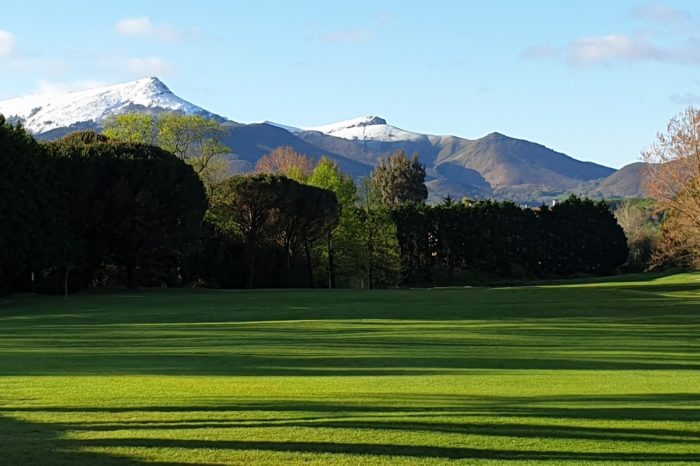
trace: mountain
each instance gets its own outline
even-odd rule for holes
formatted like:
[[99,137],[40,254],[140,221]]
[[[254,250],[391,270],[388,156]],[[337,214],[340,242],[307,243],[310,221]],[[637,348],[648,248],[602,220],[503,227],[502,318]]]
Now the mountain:
[[223,123],[228,130],[228,135],[222,142],[233,150],[234,160],[239,171],[251,171],[259,159],[277,147],[289,146],[315,160],[325,156],[333,160],[337,161],[342,170],[356,177],[364,176],[370,172],[372,167],[337,153],[324,150],[297,137],[290,132],[278,126],[266,123],[248,124],[243,124],[230,121]]
[[430,198],[437,201],[443,196],[512,199],[522,202],[539,203],[569,192],[588,193],[593,196],[639,195],[642,191],[642,170],[635,166],[626,167],[618,171],[592,162],[584,162],[536,143],[495,133],[473,140],[452,136],[435,136],[405,130],[389,124],[384,118],[374,115],[360,117],[331,124],[302,128],[266,121],[261,123],[245,124],[222,117],[177,96],[158,78],[152,77],[120,84],[75,92],[33,95],[0,101],[0,112],[11,121],[19,121],[39,139],[55,139],[75,130],[100,129],[109,116],[130,112],[155,114],[170,112],[201,115],[221,122],[230,131],[224,142],[232,149],[231,160],[235,171],[251,171],[259,158],[278,146],[290,146],[314,159],[326,156],[338,162],[341,168],[355,177],[367,176],[379,160],[399,150],[419,155],[426,168]]
[[36,134],[43,134],[63,128],[78,127],[98,127],[110,116],[128,112],[151,113],[155,114],[168,111],[180,112],[186,114],[197,114],[210,118],[221,120],[224,119],[177,96],[161,81],[156,76],[125,83],[75,92],[40,94],[0,101],[0,113],[10,120],[21,122],[25,128]]
[[478,171],[495,188],[526,186],[540,186],[564,190],[576,187],[581,182],[603,178],[615,173],[614,169],[589,162],[583,162],[538,144],[523,140],[511,138],[499,133],[492,133],[482,138],[466,143],[455,153],[438,162],[442,164],[447,163],[459,165]]
[[606,178],[586,184],[582,184],[579,188],[580,193],[590,197],[605,198],[642,198],[648,195],[645,186],[648,180],[648,165],[642,162],[637,162],[624,166]]

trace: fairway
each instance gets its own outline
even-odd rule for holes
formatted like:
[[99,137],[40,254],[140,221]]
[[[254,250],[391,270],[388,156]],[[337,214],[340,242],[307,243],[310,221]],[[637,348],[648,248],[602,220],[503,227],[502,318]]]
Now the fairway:
[[70,298],[20,295],[0,298],[0,465],[245,464],[442,464],[448,462],[486,464],[543,464],[700,463],[700,274],[685,274],[666,277],[635,277],[615,281],[529,287],[359,291],[341,290],[269,290],[265,291],[169,290],[86,292]]

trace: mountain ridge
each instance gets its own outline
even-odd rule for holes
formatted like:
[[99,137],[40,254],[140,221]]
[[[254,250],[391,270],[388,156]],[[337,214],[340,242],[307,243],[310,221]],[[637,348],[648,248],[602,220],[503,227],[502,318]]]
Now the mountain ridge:
[[208,111],[174,94],[166,84],[155,76],[130,82],[67,93],[38,94],[0,101],[0,112],[10,121],[19,121],[39,139],[55,139],[75,130],[100,129],[107,118],[122,113],[133,112],[155,114],[170,112],[201,115],[221,122],[231,131],[224,142],[234,150],[230,157],[238,171],[251,170],[262,155],[281,145],[288,145],[316,160],[325,155],[337,161],[343,169],[356,177],[368,175],[379,160],[401,149],[410,155],[418,153],[426,168],[432,200],[444,196],[502,197],[515,192],[525,200],[535,202],[570,192],[602,197],[607,195],[638,196],[643,190],[643,183],[635,178],[643,177],[643,171],[635,168],[617,170],[592,162],[581,161],[537,143],[493,132],[477,139],[468,139],[450,135],[428,135],[405,130],[391,125],[382,117],[375,115],[362,116],[325,125],[301,128],[268,121],[250,124],[240,123]]

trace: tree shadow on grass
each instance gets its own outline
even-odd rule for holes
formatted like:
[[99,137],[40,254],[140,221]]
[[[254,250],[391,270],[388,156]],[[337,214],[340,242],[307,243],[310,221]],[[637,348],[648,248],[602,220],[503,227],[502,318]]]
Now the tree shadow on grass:
[[555,451],[488,449],[402,445],[371,443],[307,442],[185,440],[135,438],[123,439],[122,438],[88,440],[84,442],[88,445],[109,448],[118,447],[209,449],[248,450],[261,450],[265,451],[322,454],[341,454],[423,458],[446,459],[483,459],[509,461],[523,460],[528,461],[586,461],[615,462],[690,462],[699,460],[697,455],[688,453],[631,453],[609,452],[600,453]]
[[[254,450],[308,454],[345,454],[358,456],[358,463],[367,456],[510,461],[637,462],[697,462],[700,446],[700,429],[646,426],[644,421],[681,421],[689,425],[700,421],[700,394],[680,393],[638,395],[497,397],[453,395],[403,395],[398,393],[370,394],[357,394],[360,403],[343,403],[318,400],[275,400],[255,402],[233,398],[214,398],[206,400],[209,404],[196,406],[82,407],[36,407],[0,409],[9,415],[21,413],[41,413],[85,414],[104,413],[102,420],[90,416],[86,422],[63,422],[51,424],[35,424],[0,416],[0,446],[9,464],[105,464],[111,466],[143,464],[131,459],[78,451],[82,448],[174,448],[186,450],[204,449],[242,451]],[[530,446],[533,440],[595,441],[606,442],[609,452],[521,449],[516,442],[511,449],[469,447],[472,436],[521,439]],[[346,430],[365,431],[365,438],[372,438],[372,431],[461,435],[463,441],[450,447],[438,445],[410,445],[375,442],[351,443],[344,441]],[[325,441],[287,441],[245,440],[245,429],[267,429],[324,429]],[[602,425],[566,425],[561,422],[569,419],[595,421],[634,421],[638,424]],[[191,439],[198,429],[217,429],[224,438],[215,440]],[[66,434],[76,432],[103,432],[97,439],[84,438],[72,441]],[[131,432],[137,438],[101,438],[109,431]],[[160,431],[186,431],[175,438],[157,438]],[[630,442],[642,444],[655,451],[635,451]],[[126,419],[110,420],[110,413],[130,414]],[[173,418],[159,418],[155,413],[173,413]],[[626,442],[625,448],[615,449],[616,442]],[[236,429],[227,438],[225,429]],[[484,422],[482,418],[492,418],[494,422]],[[469,419],[478,416],[478,423]]]
[[80,451],[80,448],[93,446],[80,441],[62,438],[66,430],[60,426],[49,424],[31,423],[0,415],[0,464],[16,466],[87,465],[114,466],[134,466],[152,464],[156,464],[160,466],[195,466],[189,463],[157,462],[143,462],[136,459],[91,452]]

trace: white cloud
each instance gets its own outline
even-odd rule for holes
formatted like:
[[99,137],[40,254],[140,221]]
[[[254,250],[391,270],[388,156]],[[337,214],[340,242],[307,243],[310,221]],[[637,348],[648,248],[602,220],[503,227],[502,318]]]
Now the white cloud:
[[562,60],[574,67],[587,67],[599,65],[612,65],[620,63],[664,63],[680,65],[700,65],[700,38],[688,37],[685,41],[667,46],[660,46],[653,42],[649,36],[641,36],[621,34],[612,34],[603,36],[580,37],[564,47],[532,47],[522,52],[522,58],[541,60],[546,59],[557,59]]
[[615,62],[656,61],[664,61],[663,52],[647,41],[620,34],[615,34],[606,36],[592,37],[583,37],[575,40],[566,50],[567,59],[571,64],[582,66]]
[[683,105],[683,106],[699,104],[700,102],[700,97],[697,93],[691,92],[686,92],[682,93],[677,93],[670,96],[670,99],[673,103]]
[[4,30],[0,30],[0,58],[8,56],[12,53],[16,42],[16,38],[13,34],[9,32]]
[[115,26],[116,31],[121,34],[126,36],[148,38],[172,43],[181,41],[195,37],[200,33],[195,29],[185,30],[178,29],[167,23],[161,23],[155,24],[147,17],[134,17],[132,18],[125,18],[117,22]]
[[687,21],[691,19],[691,14],[685,11],[679,10],[659,1],[652,1],[636,8],[632,11],[631,16],[636,19],[652,22],[666,24],[670,24],[683,21]]
[[153,56],[154,57],[135,58],[131,58],[126,61],[126,68],[131,72],[142,77],[145,76],[164,76],[172,72],[172,66],[161,58]]
[[140,17],[136,18],[125,18],[116,23],[116,30],[121,34],[131,36],[140,36],[149,34],[152,31],[153,25],[148,17]]

